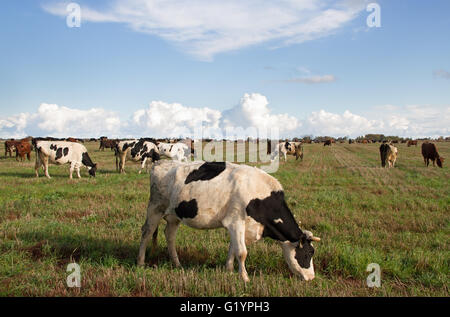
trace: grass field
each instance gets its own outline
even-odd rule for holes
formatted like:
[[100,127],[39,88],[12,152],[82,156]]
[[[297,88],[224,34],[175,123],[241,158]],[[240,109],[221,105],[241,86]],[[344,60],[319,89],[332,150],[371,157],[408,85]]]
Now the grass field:
[[[305,145],[304,162],[297,162],[291,155],[274,175],[284,187],[289,205],[297,220],[301,220],[302,228],[312,231],[323,240],[316,244],[315,263],[316,278],[310,282],[303,282],[291,274],[282,257],[281,248],[273,241],[266,239],[250,246],[246,263],[251,282],[244,284],[235,273],[228,273],[224,268],[229,238],[226,230],[199,231],[181,225],[177,237],[177,250],[184,269],[175,269],[169,259],[163,232],[165,224],[161,224],[159,232],[159,247],[152,255],[148,249],[146,269],[135,266],[140,239],[140,228],[144,224],[149,193],[149,174],[138,174],[138,164],[126,162],[127,175],[116,174],[113,151],[98,152],[98,143],[86,143],[92,159],[100,165],[96,178],[89,178],[86,169],[82,170],[82,179],[68,180],[68,166],[50,166],[51,180],[34,177],[34,152],[31,162],[16,162],[14,158],[0,158],[0,296],[449,296],[450,237],[450,143],[437,143],[441,156],[449,158],[443,169],[424,166],[419,147],[408,147],[399,143],[399,158],[395,169],[380,168],[378,144],[338,144],[328,148],[321,145]],[[81,289],[66,287],[67,264],[73,261],[81,266]],[[368,288],[366,284],[368,263],[378,263],[381,268],[381,288]]]

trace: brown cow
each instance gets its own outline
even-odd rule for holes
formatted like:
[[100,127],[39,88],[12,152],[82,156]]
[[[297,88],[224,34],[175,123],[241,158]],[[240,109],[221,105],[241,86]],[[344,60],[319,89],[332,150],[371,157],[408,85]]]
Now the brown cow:
[[19,142],[16,146],[16,159],[18,162],[18,157],[20,157],[22,162],[25,158],[25,154],[30,162],[31,150],[32,152],[32,147],[30,143],[25,141],[26,142]]
[[435,160],[437,164],[441,169],[444,161],[444,158],[439,156],[439,155],[437,151],[437,147],[432,143],[430,143],[426,142],[422,144],[422,153],[424,160],[425,165],[428,167],[430,159],[433,163],[433,166],[435,166]]
[[408,140],[407,145],[409,148],[412,144],[413,145],[417,146],[417,140]]
[[324,142],[324,146],[328,146],[326,145],[331,146],[332,142],[331,140],[327,140]]
[[112,151],[115,147],[117,143],[118,145],[118,140],[101,139],[100,144],[99,150],[105,151],[103,150],[106,148],[110,148],[111,150]]
[[5,154],[6,158],[9,152],[10,157],[12,157],[12,152],[16,150],[16,145],[21,142],[18,141],[13,139],[11,139],[6,141],[5,142]]

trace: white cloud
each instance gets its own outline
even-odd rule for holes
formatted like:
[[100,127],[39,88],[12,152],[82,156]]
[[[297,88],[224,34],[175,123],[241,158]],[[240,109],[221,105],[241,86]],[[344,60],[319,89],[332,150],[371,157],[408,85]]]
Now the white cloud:
[[203,125],[211,129],[218,129],[221,115],[220,111],[214,110],[207,108],[198,108],[186,107],[178,103],[168,103],[161,101],[152,101],[147,109],[142,109],[135,112],[132,118],[129,133],[140,136],[150,135],[156,137],[177,137],[192,134],[196,126]]
[[243,127],[241,128],[253,127],[260,131],[268,131],[272,128],[279,129],[280,134],[288,135],[298,129],[301,125],[298,119],[287,114],[272,114],[270,109],[268,106],[269,103],[266,97],[257,93],[253,93],[251,94],[245,94],[238,105],[230,109],[223,112],[223,117],[221,126],[222,128]]
[[316,76],[302,77],[285,80],[283,81],[285,82],[300,83],[313,84],[328,83],[336,81],[336,77],[333,75],[324,75],[322,76],[318,75],[314,75]]
[[[245,1],[233,0],[116,0],[109,7],[94,9],[85,5],[81,5],[82,12],[81,22],[107,22],[122,23],[136,31],[146,33],[157,36],[182,47],[186,51],[203,60],[211,60],[215,54],[243,48],[262,43],[270,43],[274,46],[283,46],[315,39],[329,35],[343,27],[347,23],[356,18],[359,13],[365,9],[365,0],[347,0],[338,2],[327,0],[286,0],[276,1],[254,0]],[[67,2],[46,3],[42,8],[51,14],[63,17],[67,16],[66,6]]]
[[435,78],[439,78],[438,77],[446,79],[450,79],[450,72],[447,71],[442,69],[439,69],[434,71],[433,70],[433,74]]
[[112,112],[102,109],[94,108],[87,110],[83,110],[70,108],[53,104],[42,103],[38,108],[36,113],[23,113],[5,118],[0,120],[0,137],[4,138],[9,137],[22,137],[30,135],[37,136],[45,136],[50,135],[56,137],[69,137],[67,136],[81,137],[98,136],[104,133],[113,134],[117,133],[120,128],[121,122],[119,116]]
[[270,132],[270,129],[278,128],[280,138],[308,135],[350,136],[354,137],[370,133],[382,133],[386,135],[397,135],[407,137],[433,137],[450,135],[450,106],[439,107],[416,105],[401,106],[389,105],[375,107],[361,114],[356,114],[347,110],[341,114],[321,110],[313,112],[304,118],[300,118],[287,114],[273,114],[266,96],[256,93],[244,95],[236,106],[223,112],[205,107],[190,107],[177,103],[168,103],[161,101],[152,101],[147,108],[137,110],[128,117],[122,118],[116,113],[104,109],[96,108],[85,110],[70,108],[53,104],[42,103],[34,113],[22,113],[4,118],[0,117],[0,138],[18,138],[30,135],[34,136],[77,137],[97,137],[103,135],[111,137],[168,137],[191,136],[195,132],[195,128],[201,125],[205,128],[203,136],[221,138],[229,128],[245,130],[251,128],[259,132]]

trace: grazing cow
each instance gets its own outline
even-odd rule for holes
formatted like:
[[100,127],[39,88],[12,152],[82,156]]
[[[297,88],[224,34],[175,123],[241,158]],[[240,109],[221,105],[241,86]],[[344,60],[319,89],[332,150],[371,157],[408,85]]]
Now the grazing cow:
[[31,144],[28,142],[23,142],[25,141],[17,143],[16,148],[16,159],[17,161],[19,156],[20,157],[22,162],[25,158],[25,154],[30,162],[31,156],[32,147]]
[[38,139],[33,139],[33,144],[36,151],[36,160],[35,169],[36,177],[39,177],[38,169],[42,165],[47,178],[51,178],[48,172],[48,166],[49,162],[57,165],[70,164],[69,178],[72,179],[73,170],[76,170],[78,178],[81,178],[80,171],[80,167],[83,166],[87,167],[91,176],[95,177],[97,168],[97,164],[94,164],[89,156],[85,146],[79,143],[64,141],[46,141]]
[[[160,159],[159,151],[155,143],[152,142],[147,139],[141,139],[139,140],[135,139],[133,140],[128,140],[122,141],[116,144],[115,150],[116,162],[116,170],[121,173],[125,173],[125,170],[124,170],[126,158],[127,158],[135,162],[141,162],[141,168],[138,174],[140,174],[146,165],[148,157],[150,158],[152,163]],[[146,167],[147,171],[148,171],[148,166]]]
[[105,151],[103,150],[106,148],[110,148],[112,152],[115,149],[116,145],[119,141],[117,140],[101,139],[100,141],[100,145],[99,150]]
[[348,142],[350,144],[354,143],[354,140],[353,139],[349,139]]
[[13,139],[11,139],[6,141],[5,142],[5,154],[6,158],[9,152],[10,157],[12,157],[12,152],[16,151],[16,145],[21,142]]
[[[273,156],[282,154],[286,163],[287,159],[287,154],[292,155],[296,157],[297,161],[299,157],[302,161],[304,155],[302,142],[282,142],[280,143],[279,143],[273,154]],[[269,144],[268,148],[268,152],[271,149]]]
[[332,145],[332,141],[331,140],[327,140],[325,141],[324,142],[324,146],[331,146]]
[[409,148],[411,145],[415,145],[417,148],[417,140],[408,140],[407,145]]
[[435,166],[435,160],[438,166],[438,167],[442,168],[443,166],[444,158],[439,156],[437,149],[438,148],[434,145],[436,144],[426,142],[422,144],[422,153],[424,160],[425,165],[428,167],[430,159],[433,163],[433,166]]
[[314,279],[313,257],[314,251],[311,241],[321,241],[310,232],[300,229],[285,200],[283,189],[277,180],[259,168],[225,162],[191,162],[185,163],[166,160],[156,163],[152,168],[151,175],[150,198],[147,211],[147,218],[142,228],[142,236],[137,261],[137,265],[144,265],[146,248],[150,238],[153,234],[153,245],[156,246],[157,230],[161,217],[167,221],[165,233],[170,256],[176,266],[180,266],[175,246],[175,239],[178,226],[181,222],[196,229],[206,229],[227,228],[231,238],[226,267],[230,272],[234,269],[234,258],[238,259],[240,277],[245,281],[249,281],[245,266],[248,245],[259,240],[263,237],[269,237],[279,242],[282,248],[284,257],[291,271],[305,280]]
[[164,156],[171,159],[179,161],[183,161],[187,162],[189,157],[191,156],[191,150],[187,144],[183,143],[163,143],[161,142],[157,144],[159,151],[160,155]]
[[381,163],[382,167],[386,167],[386,163],[388,163],[388,168],[394,167],[396,160],[398,156],[398,149],[392,145],[390,144],[385,143],[381,145],[379,149],[380,151]]

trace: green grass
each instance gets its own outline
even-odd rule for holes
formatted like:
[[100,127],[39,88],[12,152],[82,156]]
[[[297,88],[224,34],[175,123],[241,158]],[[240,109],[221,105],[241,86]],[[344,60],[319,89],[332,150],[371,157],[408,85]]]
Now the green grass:
[[[148,250],[146,268],[138,268],[135,264],[140,238],[140,227],[144,224],[149,193],[149,174],[138,174],[139,165],[127,162],[125,175],[116,174],[113,151],[99,152],[97,143],[86,143],[93,161],[99,164],[97,179],[89,178],[86,169],[82,170],[82,179],[68,180],[68,166],[50,166],[51,180],[34,178],[34,152],[31,162],[17,162],[13,159],[0,157],[0,296],[449,296],[450,173],[446,163],[443,169],[424,166],[419,148],[399,144],[399,158],[395,169],[381,169],[379,161],[378,144],[338,144],[328,148],[321,145],[306,145],[303,163],[290,156],[287,163],[281,162],[279,170],[274,175],[284,187],[288,203],[297,220],[301,220],[303,228],[312,231],[323,240],[316,244],[315,265],[316,279],[304,283],[291,274],[283,259],[278,244],[267,239],[250,246],[246,265],[252,282],[244,284],[235,273],[227,273],[224,268],[229,238],[225,230],[202,231],[181,226],[177,236],[177,248],[183,269],[174,268],[168,257],[162,223],[159,233],[159,245],[153,254]],[[66,286],[67,264],[75,260],[81,267],[82,289],[71,289]],[[366,287],[367,265],[373,262],[379,264],[382,272],[380,289]],[[437,143],[441,156],[450,157],[450,143]]]

